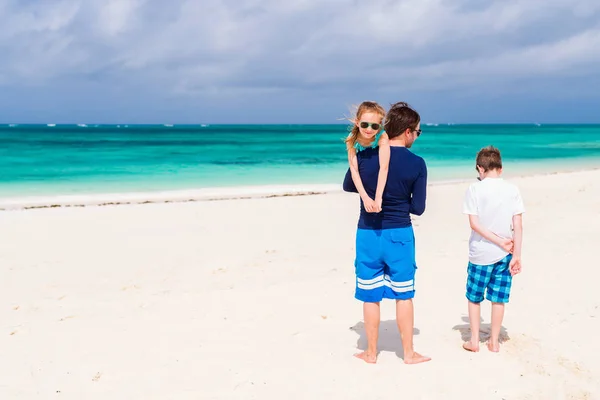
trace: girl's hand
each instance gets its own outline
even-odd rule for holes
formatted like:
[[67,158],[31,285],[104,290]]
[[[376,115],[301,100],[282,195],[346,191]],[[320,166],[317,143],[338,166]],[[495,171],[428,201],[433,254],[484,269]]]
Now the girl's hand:
[[365,199],[363,199],[364,206],[366,211],[370,213],[375,212],[376,208],[376,206],[375,201],[368,197]]
[[381,212],[382,208],[382,198],[380,198],[376,197],[374,201],[375,207],[375,212]]

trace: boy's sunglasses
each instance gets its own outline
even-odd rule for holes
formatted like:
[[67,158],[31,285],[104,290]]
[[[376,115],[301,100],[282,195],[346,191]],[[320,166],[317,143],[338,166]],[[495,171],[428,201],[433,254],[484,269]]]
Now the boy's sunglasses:
[[374,130],[378,131],[380,129],[381,125],[381,124],[376,123],[360,122],[359,126],[363,129],[368,129],[366,128],[370,127]]
[[422,131],[423,130],[419,129],[414,131],[417,133],[417,137],[419,137],[422,132]]

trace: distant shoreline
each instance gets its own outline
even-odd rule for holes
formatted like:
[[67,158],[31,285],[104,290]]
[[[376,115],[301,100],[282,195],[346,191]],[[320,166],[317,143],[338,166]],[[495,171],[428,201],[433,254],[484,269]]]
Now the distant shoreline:
[[[129,122],[113,123],[98,123],[92,122],[88,123],[68,122],[45,123],[41,122],[27,123],[16,123],[0,122],[0,128],[12,128],[41,127],[55,128],[74,127],[84,128],[107,127],[119,127],[123,128],[132,127],[163,127],[167,128],[180,127],[225,127],[248,126],[333,126],[339,125],[348,126],[347,122],[323,123],[217,123],[133,123]],[[428,122],[422,121],[423,126],[529,126],[533,125],[538,126],[600,126],[600,122],[580,123],[546,122],[445,122]]]
[[[277,197],[300,196],[320,195],[343,192],[341,180],[339,184],[307,184],[283,185],[243,186],[147,192],[88,194],[44,196],[16,197],[0,197],[0,211],[26,210],[31,209],[58,208],[125,205],[175,203],[206,201],[240,200]],[[600,170],[600,167],[582,167],[584,168],[544,172],[526,172],[522,174],[507,174],[506,179],[516,179],[529,177],[572,174]],[[461,184],[474,181],[463,177],[462,179],[453,179],[430,181],[429,186]]]

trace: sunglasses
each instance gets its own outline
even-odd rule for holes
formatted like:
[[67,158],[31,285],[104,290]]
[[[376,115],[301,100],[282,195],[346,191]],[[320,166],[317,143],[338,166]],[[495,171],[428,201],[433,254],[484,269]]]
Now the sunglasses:
[[422,132],[422,131],[423,130],[419,129],[414,131],[417,133],[417,137],[419,137]]
[[359,126],[363,129],[366,129],[370,127],[374,130],[378,131],[381,127],[381,124],[377,123],[360,122]]

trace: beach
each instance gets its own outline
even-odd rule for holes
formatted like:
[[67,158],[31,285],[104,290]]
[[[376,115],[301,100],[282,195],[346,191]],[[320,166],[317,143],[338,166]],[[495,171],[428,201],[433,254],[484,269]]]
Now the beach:
[[[32,208],[14,207],[0,212],[1,323],[0,399],[60,398],[65,399],[343,399],[408,397],[418,399],[600,399],[600,346],[596,337],[600,323],[596,250],[600,231],[600,170],[513,177],[525,200],[523,273],[515,278],[503,325],[501,353],[467,353],[460,346],[468,336],[467,302],[464,296],[469,228],[467,219],[461,212],[463,195],[471,180],[429,185],[426,214],[414,218],[417,252],[415,315],[415,348],[433,361],[412,367],[402,363],[401,344],[395,323],[393,302],[383,302],[378,364],[371,366],[351,356],[366,345],[361,303],[354,299],[354,240],[358,211],[358,195],[328,189],[321,194],[281,193],[272,197],[255,192],[250,198],[75,207]],[[482,330],[489,330],[489,302],[482,305]]]

